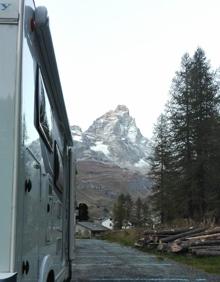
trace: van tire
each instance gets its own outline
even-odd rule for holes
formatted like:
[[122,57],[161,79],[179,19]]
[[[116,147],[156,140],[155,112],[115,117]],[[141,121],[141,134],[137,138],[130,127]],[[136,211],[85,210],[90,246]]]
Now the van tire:
[[47,282],[55,282],[55,279],[53,270],[51,270],[48,275],[47,280]]

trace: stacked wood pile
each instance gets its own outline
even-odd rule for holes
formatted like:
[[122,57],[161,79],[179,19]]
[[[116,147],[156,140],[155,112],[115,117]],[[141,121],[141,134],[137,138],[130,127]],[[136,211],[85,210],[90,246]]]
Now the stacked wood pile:
[[180,253],[187,252],[197,256],[220,256],[220,227],[206,228],[202,227],[198,228],[191,227],[189,228],[178,229],[164,230],[145,230],[143,238],[139,239],[135,244],[136,247],[143,247],[151,249],[157,249],[158,251],[165,252]]

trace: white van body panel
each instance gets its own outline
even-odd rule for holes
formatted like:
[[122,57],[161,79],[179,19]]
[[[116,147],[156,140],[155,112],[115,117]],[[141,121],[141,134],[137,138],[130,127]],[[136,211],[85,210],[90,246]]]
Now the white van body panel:
[[15,148],[14,139],[15,139],[14,132],[15,106],[16,81],[17,57],[16,47],[17,45],[17,26],[15,25],[6,26],[0,25],[0,37],[5,39],[1,40],[0,49],[1,58],[0,61],[0,80],[8,83],[0,83],[0,160],[0,173],[1,177],[0,194],[1,192],[0,203],[1,211],[5,211],[0,213],[1,230],[0,251],[1,249],[0,262],[0,271],[5,270],[9,271],[10,265],[10,249],[8,248],[11,238],[11,229],[12,209],[11,205],[13,190],[13,175],[14,153],[14,146]]

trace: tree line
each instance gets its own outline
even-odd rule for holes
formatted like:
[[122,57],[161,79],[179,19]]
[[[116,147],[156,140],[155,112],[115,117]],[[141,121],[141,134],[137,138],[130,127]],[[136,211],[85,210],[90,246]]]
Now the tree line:
[[113,214],[114,228],[117,229],[121,229],[122,227],[126,228],[130,226],[131,225],[137,227],[145,226],[145,225],[151,221],[150,217],[149,216],[149,211],[148,200],[146,199],[142,199],[139,197],[135,200],[133,200],[129,193],[125,194],[121,193],[114,204],[113,210]]
[[179,219],[185,219],[200,222],[206,220],[211,220],[216,222],[220,222],[220,110],[220,99],[219,90],[218,71],[212,71],[204,51],[199,47],[192,57],[186,53],[182,58],[180,70],[176,72],[170,91],[170,97],[164,112],[160,116],[155,127],[152,143],[153,145],[152,154],[150,158],[151,169],[149,174],[153,181],[153,194],[150,199],[151,204],[154,212],[160,219],[160,223],[167,223]]

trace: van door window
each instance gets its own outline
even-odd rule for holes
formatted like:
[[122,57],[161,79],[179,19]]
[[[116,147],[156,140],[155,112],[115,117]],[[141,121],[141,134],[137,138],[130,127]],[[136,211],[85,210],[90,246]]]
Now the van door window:
[[47,146],[52,152],[53,150],[53,138],[52,134],[53,118],[52,111],[43,80],[40,74],[39,77],[39,88],[37,92],[37,113],[36,117],[37,121],[37,128],[39,132],[39,133]]

